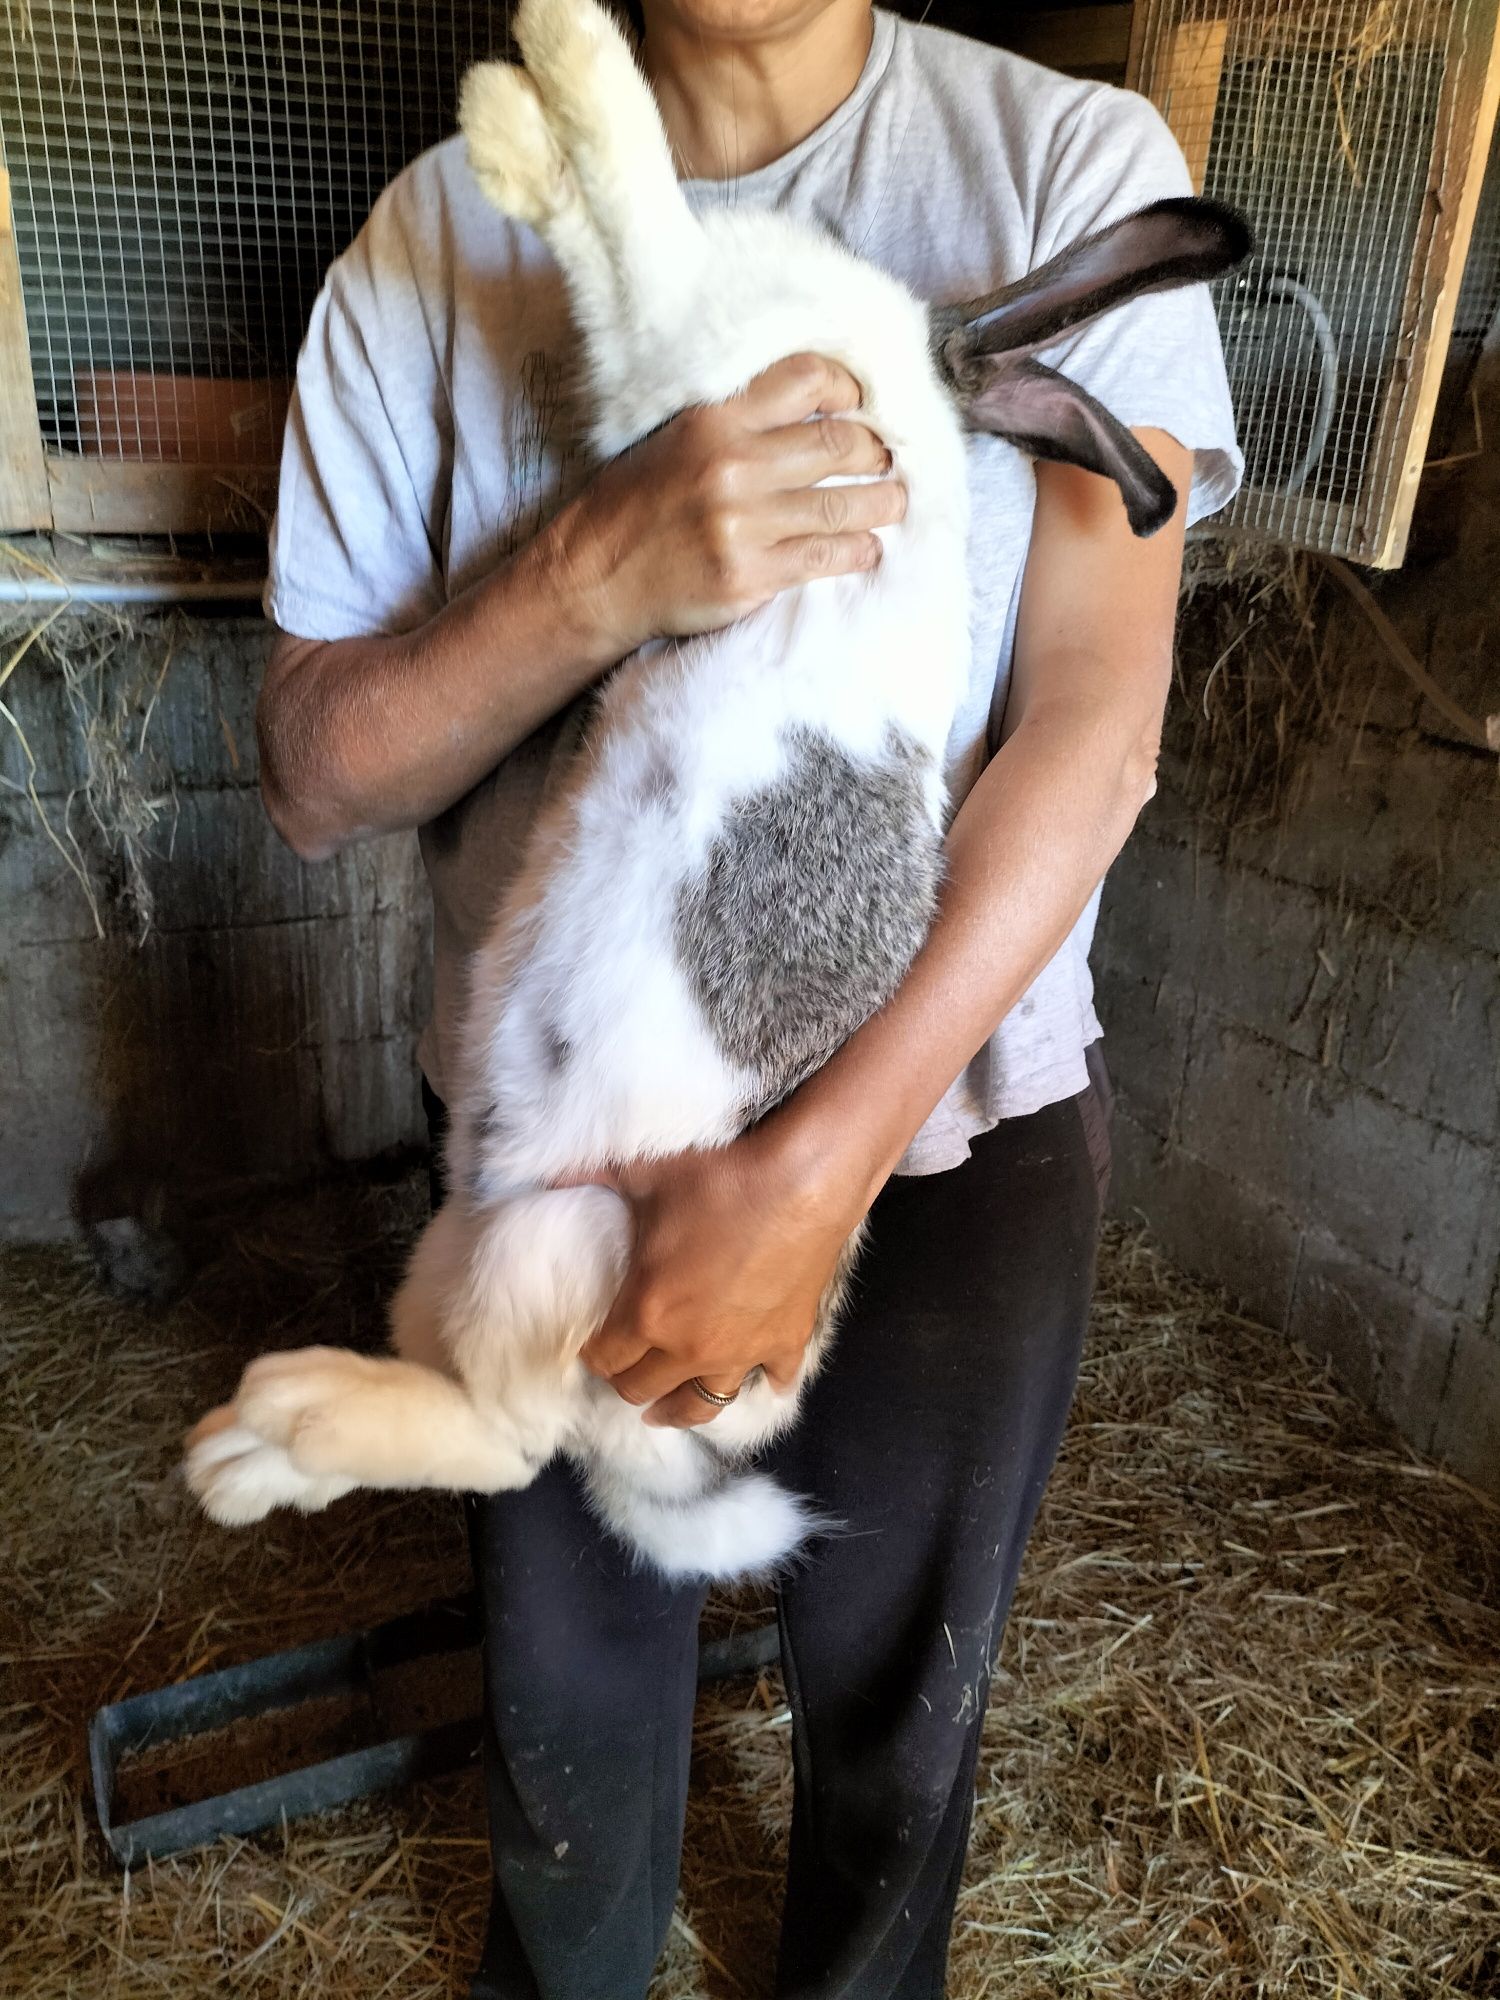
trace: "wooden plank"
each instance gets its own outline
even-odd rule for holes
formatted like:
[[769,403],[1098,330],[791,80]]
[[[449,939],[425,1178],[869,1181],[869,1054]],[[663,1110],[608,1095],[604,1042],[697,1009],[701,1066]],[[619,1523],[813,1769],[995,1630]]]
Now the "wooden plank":
[[[1368,562],[1370,538],[1357,502],[1335,502],[1304,496],[1290,503],[1291,521],[1288,525],[1289,501],[1283,493],[1246,485],[1232,506],[1233,520],[1216,520],[1212,525],[1215,532],[1253,536],[1268,536],[1296,547],[1308,546],[1322,553],[1342,556],[1361,564]],[[1303,541],[1299,509],[1311,536]]]
[[274,466],[248,468],[168,463],[149,463],[50,456],[45,460],[53,520],[58,531],[114,533],[186,533],[220,531],[259,532],[265,530],[275,506],[277,470]]
[[1123,75],[1129,51],[1133,7],[1126,4],[1061,9],[1043,14],[1009,18],[994,31],[1001,45],[1045,66],[1072,74]]
[[1149,8],[1135,8],[1133,18],[1126,78],[1128,86],[1147,95],[1162,113],[1184,151],[1195,191],[1203,191],[1231,22],[1228,16],[1173,23],[1160,41],[1149,38]]
[[1400,355],[1368,460],[1368,473],[1400,466],[1386,519],[1371,524],[1379,542],[1367,561],[1375,568],[1398,568],[1404,557],[1452,334],[1454,318],[1500,104],[1500,7],[1495,0],[1466,0],[1468,54],[1449,64],[1438,112],[1426,198],[1400,329],[1411,336],[1411,353]]
[[49,488],[35,399],[26,319],[14,233],[9,174],[0,167],[0,532],[15,532],[52,526]]
[[258,537],[246,537],[243,548],[181,542],[169,547],[159,539],[99,532],[91,534],[31,534],[8,537],[0,552],[0,580],[36,584],[56,575],[81,588],[113,584],[159,594],[162,602],[237,595],[246,603],[260,598],[266,575],[265,550]]
[[1204,186],[1228,38],[1228,19],[1219,18],[1200,22],[1181,23],[1173,32],[1168,61],[1168,121],[1172,122],[1171,106],[1176,105],[1182,128],[1180,136],[1194,188],[1201,193]]

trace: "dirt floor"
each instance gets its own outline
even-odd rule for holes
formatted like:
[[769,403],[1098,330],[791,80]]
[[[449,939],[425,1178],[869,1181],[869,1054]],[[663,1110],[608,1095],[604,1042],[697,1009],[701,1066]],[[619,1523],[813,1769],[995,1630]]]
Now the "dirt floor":
[[[993,1686],[972,1861],[959,1912],[950,1989],[954,1996],[1301,1996],[1381,2000],[1500,1994],[1500,1514],[1379,1431],[1308,1362],[1172,1273],[1138,1240],[1116,1233],[1106,1248],[1091,1356],[1061,1468],[1048,1497]],[[174,1474],[177,1436],[262,1343],[379,1339],[379,1306],[423,1200],[416,1178],[254,1202],[202,1226],[198,1274],[178,1305],[155,1315],[101,1291],[83,1259],[61,1251],[8,1252],[0,1261],[0,1366],[6,1387],[0,1467],[0,1995],[9,2000],[217,1995],[351,1999],[458,1995],[478,1947],[486,1890],[480,1789],[472,1771],[384,1802],[120,1875],[93,1823],[84,1734],[92,1710],[124,1694],[369,1622],[461,1586],[465,1563],[457,1506],[441,1499],[350,1500],[323,1517],[230,1536],[197,1520]],[[682,1901],[653,2000],[766,1992],[788,1797],[788,1721],[771,1674],[705,1695]]]

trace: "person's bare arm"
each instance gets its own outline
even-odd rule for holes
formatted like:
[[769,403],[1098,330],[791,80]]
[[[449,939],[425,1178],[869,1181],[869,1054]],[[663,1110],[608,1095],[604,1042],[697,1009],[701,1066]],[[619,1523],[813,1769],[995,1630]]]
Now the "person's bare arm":
[[514,747],[610,666],[653,637],[685,635],[720,627],[802,580],[872,567],[880,557],[875,529],[900,519],[905,493],[896,479],[826,487],[826,478],[889,471],[889,456],[871,431],[847,416],[861,400],[855,379],[835,363],[802,354],[774,366],[729,404],[689,410],[608,468],[511,560],[412,634],[315,642],[279,635],[265,675],[257,716],[263,796],[276,829],[304,858],[321,858],[360,836],[418,826],[460,799]]
[[[605,1325],[584,1350],[584,1359],[632,1403],[654,1403],[648,1421],[684,1425],[711,1420],[714,1411],[686,1385],[694,1375],[727,1394],[758,1363],[782,1386],[793,1378],[837,1255],[932,1108],[1064,941],[1149,797],[1167,691],[1183,542],[1183,511],[1148,544],[1132,538],[1114,487],[1063,465],[1040,465],[1034,533],[1024,579],[1005,741],[956,817],[947,842],[948,871],[938,921],[897,995],[782,1107],[729,1148],[626,1169],[613,1182],[633,1205],[637,1227],[632,1265]],[[1142,440],[1185,494],[1191,456],[1165,433],[1143,430]]]
[[867,1161],[864,1194],[867,1206],[951,1083],[1062,946],[1153,792],[1163,713],[1170,687],[1191,455],[1165,432],[1138,433],[1180,491],[1176,517],[1147,543],[1131,537],[1113,487],[1090,475],[1057,465],[1039,466],[1036,525],[1023,583],[1004,741],[954,820],[946,845],[947,871],[939,921],[896,998],[807,1085],[799,1111],[810,1132],[842,1128]]

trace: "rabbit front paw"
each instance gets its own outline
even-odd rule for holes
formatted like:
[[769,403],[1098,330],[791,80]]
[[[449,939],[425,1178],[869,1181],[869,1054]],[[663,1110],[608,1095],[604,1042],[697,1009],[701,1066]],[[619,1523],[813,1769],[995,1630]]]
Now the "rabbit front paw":
[[279,1505],[317,1512],[358,1485],[360,1390],[383,1365],[345,1350],[317,1347],[260,1357],[246,1368],[233,1403],[210,1413],[188,1438],[185,1469],[189,1484],[210,1517],[226,1526],[256,1521]]
[[333,1475],[313,1476],[297,1468],[284,1448],[261,1437],[241,1423],[236,1405],[225,1405],[209,1413],[190,1433],[185,1450],[184,1471],[188,1485],[209,1518],[222,1526],[244,1526],[259,1521],[277,1507],[290,1507],[300,1512],[318,1512],[355,1488],[357,1480]]

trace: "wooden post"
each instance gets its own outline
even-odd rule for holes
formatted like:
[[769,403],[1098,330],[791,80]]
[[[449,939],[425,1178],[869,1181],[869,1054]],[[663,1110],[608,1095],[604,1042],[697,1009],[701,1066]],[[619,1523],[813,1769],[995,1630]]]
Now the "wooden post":
[[51,528],[52,522],[50,492],[37,413],[27,330],[13,226],[9,174],[0,167],[0,533]]
[[1149,9],[1141,7],[1134,10],[1127,76],[1128,86],[1149,96],[1162,112],[1184,152],[1196,191],[1203,191],[1230,27],[1228,16],[1174,23],[1164,39],[1164,48],[1147,47]]
[[1398,568],[1404,557],[1452,333],[1453,323],[1500,104],[1500,7],[1495,0],[1458,0],[1470,52],[1449,57],[1435,127],[1428,182],[1399,329],[1401,346],[1367,462],[1367,477],[1379,478],[1389,468],[1396,488],[1376,524],[1379,539],[1371,551],[1355,558],[1377,568]]
[[1178,132],[1196,192],[1203,191],[1216,114],[1228,36],[1228,20],[1221,18],[1181,24],[1173,32],[1168,54],[1166,103],[1168,120]]
[[1055,9],[1044,13],[1021,14],[1007,8],[1005,20],[992,30],[1002,46],[1044,65],[1066,73],[1117,79],[1125,69],[1128,55],[1131,7],[1118,5]]

